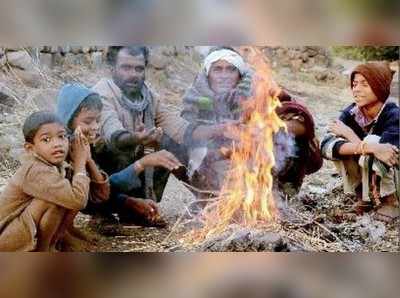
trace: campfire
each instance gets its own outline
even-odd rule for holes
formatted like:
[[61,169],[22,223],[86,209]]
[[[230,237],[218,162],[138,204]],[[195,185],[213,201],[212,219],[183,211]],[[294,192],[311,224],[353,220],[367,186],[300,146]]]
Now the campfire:
[[281,104],[275,95],[271,93],[272,80],[269,66],[264,59],[263,55],[258,49],[251,47],[240,48],[243,55],[249,64],[253,66],[255,73],[253,81],[253,96],[243,101],[242,106],[243,112],[240,120],[241,124],[232,128],[230,133],[235,136],[233,146],[230,151],[231,167],[225,179],[224,184],[217,200],[206,207],[202,214],[204,225],[201,230],[194,231],[192,235],[198,241],[202,241],[225,232],[229,226],[233,225],[248,228],[255,228],[276,222],[277,212],[274,196],[272,170],[275,165],[273,137],[281,128],[286,129],[285,124],[278,116],[274,110]]

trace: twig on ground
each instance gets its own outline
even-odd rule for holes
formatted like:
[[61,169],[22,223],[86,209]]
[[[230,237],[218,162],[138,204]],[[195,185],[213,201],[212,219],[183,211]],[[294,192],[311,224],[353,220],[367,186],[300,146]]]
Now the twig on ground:
[[[351,248],[347,245],[334,233],[325,226],[314,219],[312,219],[311,218],[311,222],[316,225],[322,229],[330,235],[334,237],[336,241],[337,241],[344,247],[348,250],[351,251]],[[289,209],[297,216],[303,220],[308,221],[310,221],[310,220],[303,215],[296,211],[295,209],[291,208]]]
[[192,190],[200,194],[206,194],[215,196],[219,196],[220,193],[217,191],[206,190],[202,190],[191,185],[182,181],[180,181],[183,185]]

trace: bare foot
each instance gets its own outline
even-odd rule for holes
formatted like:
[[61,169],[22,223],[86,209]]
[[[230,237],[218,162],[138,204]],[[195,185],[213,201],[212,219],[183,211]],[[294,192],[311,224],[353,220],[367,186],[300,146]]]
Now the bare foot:
[[90,252],[92,247],[92,245],[90,242],[80,239],[74,235],[73,235],[68,231],[67,231],[62,239],[59,241],[57,249],[58,249],[63,252]]

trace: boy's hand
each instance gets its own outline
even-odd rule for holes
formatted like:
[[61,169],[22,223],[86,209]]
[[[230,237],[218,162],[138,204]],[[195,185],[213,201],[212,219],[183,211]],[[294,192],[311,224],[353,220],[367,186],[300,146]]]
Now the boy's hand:
[[399,149],[395,146],[387,143],[385,144],[367,144],[367,151],[373,153],[375,157],[391,167],[396,165],[399,164]]
[[80,127],[79,127],[74,131],[74,136],[71,142],[70,153],[71,160],[73,161],[73,166],[76,171],[83,171],[85,168],[86,163],[91,159],[91,155],[89,143],[87,139],[84,136],[80,129]]
[[159,212],[157,204],[154,201],[146,199],[147,200],[130,197],[128,197],[128,198],[125,202],[125,207],[130,210],[135,214],[140,216],[148,221],[153,221],[159,217]]
[[336,135],[340,137],[342,137],[350,141],[352,141],[354,134],[353,130],[342,122],[343,121],[337,120],[334,121],[334,122],[329,125],[328,130],[329,131]]

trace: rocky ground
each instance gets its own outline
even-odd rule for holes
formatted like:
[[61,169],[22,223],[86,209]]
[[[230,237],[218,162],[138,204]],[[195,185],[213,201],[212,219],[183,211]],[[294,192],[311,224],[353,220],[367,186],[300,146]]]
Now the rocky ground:
[[[170,224],[167,229],[144,228],[133,226],[118,226],[117,236],[103,236],[89,228],[89,217],[82,215],[78,217],[76,225],[95,236],[98,241],[90,250],[95,251],[196,251],[200,250],[217,251],[255,250],[296,251],[399,251],[398,222],[388,225],[375,221],[368,215],[357,218],[349,218],[345,212],[351,204],[351,199],[341,194],[341,182],[330,162],[325,162],[323,168],[317,173],[307,177],[301,192],[297,197],[286,200],[287,208],[291,213],[291,219],[282,221],[271,227],[271,231],[235,229],[223,239],[218,240],[212,245],[205,243],[197,245],[183,241],[184,222],[180,220],[187,207],[194,199],[193,194],[174,177],[170,178],[161,203],[161,211]],[[39,75],[32,84],[28,84],[11,68],[3,69],[0,73],[0,192],[18,165],[18,156],[22,149],[22,137],[20,131],[24,118],[33,110],[54,106],[55,95],[62,82],[73,80],[80,81],[91,86],[101,77],[108,74],[108,70],[97,66],[64,65],[53,69],[43,68],[39,65],[32,65],[29,71]],[[313,61],[299,49],[293,50],[282,63],[282,50],[274,48],[267,55],[274,55],[272,66],[275,79],[291,93],[303,100],[313,113],[316,123],[318,136],[322,136],[326,130],[327,124],[338,116],[340,110],[351,102],[351,95],[348,86],[348,72],[359,61],[350,61],[332,57],[322,63],[317,61],[324,58],[320,52]],[[180,99],[184,91],[192,82],[199,67],[199,59],[201,51],[191,51],[185,48],[159,49],[153,51],[148,77],[152,85],[166,100],[171,109],[180,110]],[[393,99],[398,98],[398,83],[393,88]],[[264,243],[259,241],[253,239],[263,239]],[[309,48],[307,53],[314,53]]]

